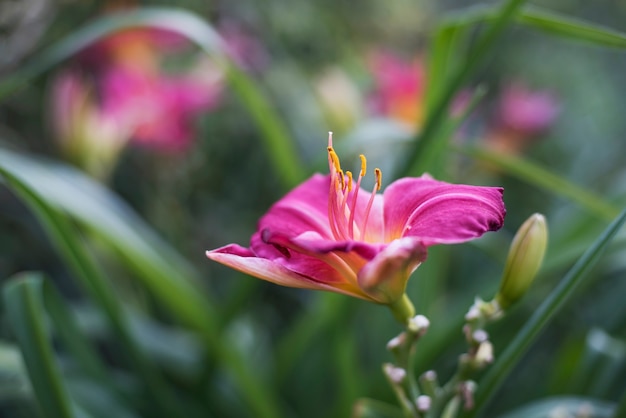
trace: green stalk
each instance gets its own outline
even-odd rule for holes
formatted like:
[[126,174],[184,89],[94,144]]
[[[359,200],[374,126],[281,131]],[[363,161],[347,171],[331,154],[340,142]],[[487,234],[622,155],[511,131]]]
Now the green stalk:
[[4,303],[6,307],[7,317],[20,348],[40,411],[45,418],[77,418],[72,410],[71,402],[64,384],[49,341],[44,324],[45,317],[42,299],[42,291],[43,279],[38,273],[22,273],[9,280],[3,290]]
[[398,172],[401,176],[410,175],[417,176],[429,170],[435,161],[429,160],[425,157],[431,154],[430,148],[437,146],[435,139],[438,138],[437,134],[442,124],[446,119],[447,110],[455,94],[462,86],[484,58],[505,28],[515,15],[520,7],[524,4],[525,0],[509,0],[502,7],[499,14],[494,20],[472,50],[466,63],[457,71],[444,89],[440,96],[434,98],[434,105],[417,140],[409,154],[407,161]]
[[626,220],[626,210],[624,210],[608,227],[572,268],[558,285],[543,302],[505,350],[497,359],[491,368],[479,383],[479,387],[475,399],[475,408],[471,411],[464,414],[463,418],[473,418],[481,412],[496,393],[510,372],[531,344],[556,314],[574,294],[575,290],[583,283],[588,276],[587,274],[599,259]]

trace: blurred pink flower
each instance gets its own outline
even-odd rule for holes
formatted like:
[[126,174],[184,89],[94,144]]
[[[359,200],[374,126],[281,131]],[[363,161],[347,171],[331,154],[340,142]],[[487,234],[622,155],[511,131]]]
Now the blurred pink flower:
[[102,76],[100,82],[100,91],[102,112],[121,121],[131,129],[131,137],[134,142],[166,151],[185,151],[192,143],[194,134],[193,119],[198,113],[210,110],[218,104],[221,90],[220,80],[202,80],[187,76],[169,76],[125,68],[111,67]]
[[64,71],[54,80],[51,95],[51,115],[53,132],[65,157],[98,178],[103,178],[107,177],[114,162],[129,139],[130,127],[121,120],[103,112],[95,101],[93,96],[93,86],[77,72]]
[[486,135],[486,145],[492,149],[508,154],[516,155],[524,151],[532,142],[536,138],[549,129],[558,115],[559,109],[558,101],[553,93],[546,91],[533,91],[518,81],[510,84],[503,91],[497,110],[496,119]]
[[384,51],[377,51],[370,56],[370,67],[374,77],[375,86],[371,99],[371,103],[374,112],[388,116],[413,126],[420,124],[423,118],[423,113],[426,73],[422,63],[418,58],[411,61],[402,59],[391,53]]
[[498,116],[499,122],[502,126],[519,132],[529,136],[534,136],[540,134],[549,128],[554,121],[559,111],[559,104],[554,94],[547,91],[533,91],[523,84],[519,82],[513,82],[504,89],[500,103]]
[[[83,81],[74,76],[61,75],[55,82],[52,94],[54,124],[57,136],[66,148],[71,147],[74,160],[99,159],[95,156],[76,157],[78,153],[99,153],[106,149],[117,149],[116,153],[108,153],[104,160],[113,165],[112,155],[119,155],[120,144],[135,143],[154,148],[163,152],[179,152],[187,150],[193,142],[194,133],[193,124],[196,115],[217,107],[222,89],[222,72],[210,60],[199,60],[187,69],[176,74],[168,74],[163,69],[165,54],[178,52],[190,44],[181,36],[169,31],[143,28],[125,30],[108,37],[90,48],[78,58],[79,66],[92,76],[91,86],[78,87]],[[94,141],[111,140],[112,135],[116,137],[114,144],[97,146],[93,145]],[[111,134],[102,135],[95,125],[106,125]],[[81,127],[78,135],[76,125]],[[95,130],[85,129],[88,125]],[[89,90],[89,94],[79,90]],[[85,143],[93,144],[86,148]],[[74,103],[68,106],[67,101]]]
[[207,258],[261,279],[285,286],[336,292],[383,304],[394,304],[403,297],[410,274],[426,259],[427,247],[438,244],[451,244],[464,242],[501,228],[505,214],[501,188],[458,185],[437,181],[427,175],[417,178],[402,178],[390,184],[383,194],[376,194],[381,187],[381,171],[375,169],[376,183],[371,193],[359,187],[366,170],[366,158],[361,155],[362,167],[357,179],[349,171],[343,172],[329,137],[328,156],[330,175],[315,174],[272,206],[262,218],[248,248],[233,244],[207,252]]

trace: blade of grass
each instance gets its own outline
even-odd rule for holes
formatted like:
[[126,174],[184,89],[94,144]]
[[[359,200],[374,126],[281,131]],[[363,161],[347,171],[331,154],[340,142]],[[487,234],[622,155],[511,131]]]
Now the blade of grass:
[[72,409],[70,400],[52,351],[44,324],[44,312],[42,300],[42,277],[38,274],[29,272],[15,276],[8,281],[3,290],[4,304],[6,308],[7,317],[21,350],[36,398],[43,416],[49,418],[77,418]]
[[50,317],[61,340],[74,359],[80,364],[81,370],[94,380],[106,386],[115,393],[116,387],[105,366],[95,352],[91,344],[85,339],[84,335],[80,330],[74,315],[69,311],[64,300],[50,281],[43,281],[42,288],[43,302],[47,312]]
[[576,202],[589,211],[602,218],[610,220],[619,214],[619,210],[608,203],[602,198],[590,192],[571,183],[567,180],[552,173],[542,167],[527,160],[481,148],[455,145],[451,149],[475,159],[486,162],[512,176],[558,195],[562,195]]
[[626,34],[603,26],[591,23],[533,6],[526,9],[517,18],[519,23],[554,34],[607,47],[626,48]]
[[[617,30],[552,11],[534,5],[525,7],[515,16],[516,23],[570,39],[594,44],[605,47],[626,48],[626,34]],[[486,21],[492,20],[496,18],[497,9],[492,6],[478,5],[469,7],[460,12],[449,14],[442,24],[447,27],[465,27]]]
[[[170,393],[166,390],[162,378],[142,354],[132,336],[121,306],[111,289],[77,239],[75,231],[66,218],[53,209],[38,193],[21,180],[20,173],[8,169],[0,161],[0,172],[8,184],[30,207],[46,229],[62,255],[92,296],[101,306],[126,349],[127,353],[153,395],[158,397],[155,402],[164,404],[161,413],[166,414],[175,405]],[[268,387],[263,385],[244,367],[235,350],[229,349],[212,326],[211,318],[203,304],[203,296],[199,293],[181,292],[181,287],[171,287],[167,289],[175,293],[163,298],[164,301],[179,300],[173,307],[186,306],[183,319],[200,331],[204,342],[229,369],[257,416],[270,418],[278,416],[277,403]]]
[[624,210],[607,228],[570,270],[557,286],[537,309],[514,339],[497,359],[481,381],[475,397],[475,407],[472,411],[466,412],[461,416],[465,418],[475,417],[483,410],[527,349],[556,314],[571,298],[574,294],[576,289],[587,279],[589,271],[595,265],[614,237],[626,221],[626,210]]
[[0,166],[0,171],[6,182],[30,207],[34,212],[47,231],[56,247],[80,281],[83,286],[104,311],[114,331],[128,356],[129,362],[145,383],[146,387],[158,408],[159,414],[164,417],[175,416],[180,412],[181,408],[168,390],[161,374],[147,359],[140,349],[131,332],[122,307],[119,301],[104,277],[84,248],[72,226],[65,217],[53,209],[38,195],[11,173]]
[[422,130],[415,141],[406,161],[399,171],[394,174],[398,177],[409,175],[417,176],[439,163],[425,157],[430,154],[429,148],[437,146],[437,139],[444,140],[444,136],[438,136],[441,125],[445,122],[449,106],[455,94],[479,65],[505,28],[514,17],[525,0],[508,0],[499,10],[498,14],[471,50],[467,60],[454,74],[442,90],[441,94],[435,97],[435,103],[428,115]]
[[23,86],[33,79],[92,44],[112,33],[125,29],[136,27],[150,27],[168,30],[182,35],[195,43],[219,65],[225,73],[230,84],[262,134],[262,140],[279,180],[286,189],[290,189],[302,180],[306,170],[302,170],[303,165],[285,126],[269,102],[251,78],[236,67],[227,56],[224,42],[212,26],[194,14],[181,9],[153,7],[155,8],[139,8],[121,13],[111,14],[100,18],[80,29],[74,31],[63,40],[36,55],[31,61],[26,63],[17,71],[0,82],[0,100]]
[[613,413],[611,417],[612,418],[618,418],[625,417],[626,415],[626,389],[622,394],[618,404]]
[[147,288],[157,295],[161,301],[187,323],[193,323],[202,328],[217,330],[215,304],[199,291],[199,274],[172,248],[166,243],[127,205],[108,190],[79,171],[68,166],[42,159],[32,157],[0,148],[0,166],[10,172],[49,205],[66,213],[79,221],[114,250],[129,269],[135,272]]

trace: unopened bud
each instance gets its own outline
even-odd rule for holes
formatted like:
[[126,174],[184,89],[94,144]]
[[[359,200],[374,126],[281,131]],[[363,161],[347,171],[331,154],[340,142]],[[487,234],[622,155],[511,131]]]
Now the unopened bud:
[[409,320],[407,327],[408,331],[421,337],[428,329],[430,325],[430,321],[423,315],[417,315]]
[[395,384],[401,384],[406,377],[407,373],[403,368],[393,366],[392,364],[384,364],[384,371],[387,376],[389,380]]
[[496,300],[502,309],[505,309],[514,303],[524,295],[529,287],[532,283],[540,267],[547,247],[548,233],[545,217],[540,214],[535,214],[528,218],[519,229],[514,238],[510,248],[505,267],[498,294],[496,296]]
[[474,358],[474,363],[477,369],[481,369],[493,362],[494,357],[493,354],[493,345],[488,341],[483,341],[479,346]]
[[426,412],[430,409],[432,402],[431,398],[429,396],[423,395],[419,395],[415,401],[415,404],[419,412]]
[[404,345],[406,339],[406,335],[404,332],[393,338],[388,342],[386,347],[388,351],[394,352],[398,350],[402,345]]

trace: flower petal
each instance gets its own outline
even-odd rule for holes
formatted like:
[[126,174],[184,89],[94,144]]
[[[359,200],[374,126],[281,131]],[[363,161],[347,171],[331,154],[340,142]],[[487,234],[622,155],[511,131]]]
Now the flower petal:
[[502,198],[503,188],[458,185],[437,181],[425,175],[419,178],[404,178],[393,183],[385,190],[384,199],[385,239],[389,241],[404,236],[420,238],[424,245],[460,243],[481,236],[484,232],[497,230],[502,226],[506,212]]
[[[258,231],[269,230],[274,234],[292,237],[297,236],[307,231],[315,231],[325,238],[332,239],[332,233],[330,229],[328,218],[328,197],[330,185],[330,176],[316,174],[290,192],[272,206],[260,220],[258,226]],[[258,252],[263,249],[252,247],[253,251],[258,255],[264,256]]]
[[406,284],[411,273],[426,259],[427,253],[426,248],[419,238],[407,237],[398,239],[393,241],[371,261],[362,268],[358,275],[358,282],[361,288],[380,303],[393,303],[405,293]]
[[239,271],[264,280],[280,285],[289,287],[331,291],[365,299],[370,300],[364,293],[342,282],[333,285],[316,281],[312,278],[298,273],[282,265],[278,262],[262,258],[256,257],[252,251],[235,244],[230,245],[206,252],[206,256],[212,260]]

